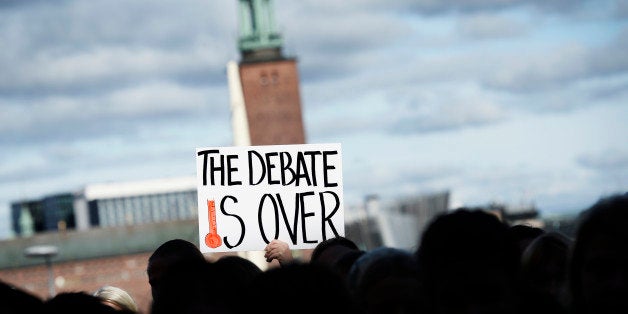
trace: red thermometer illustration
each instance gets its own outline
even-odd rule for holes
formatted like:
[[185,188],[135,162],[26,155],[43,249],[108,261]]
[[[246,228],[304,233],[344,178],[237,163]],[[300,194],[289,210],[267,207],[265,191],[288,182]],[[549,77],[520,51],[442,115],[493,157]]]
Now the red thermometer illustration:
[[216,248],[220,246],[222,242],[220,237],[217,232],[216,218],[215,205],[215,200],[207,200],[208,213],[209,223],[209,233],[206,235],[205,240],[206,245],[211,248]]

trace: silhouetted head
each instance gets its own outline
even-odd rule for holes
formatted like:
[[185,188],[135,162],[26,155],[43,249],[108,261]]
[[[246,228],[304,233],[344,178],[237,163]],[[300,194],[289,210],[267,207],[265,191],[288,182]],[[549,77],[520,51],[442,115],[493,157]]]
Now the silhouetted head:
[[319,264],[299,263],[292,263],[284,267],[270,268],[255,278],[245,298],[245,306],[244,313],[253,313],[257,312],[264,313],[286,314],[299,313],[313,314],[328,313],[351,313],[353,309],[351,297],[341,277],[329,268]]
[[43,306],[43,300],[30,293],[25,291],[10,284],[0,281],[0,313],[7,314],[30,313],[40,313]]
[[527,225],[518,224],[509,227],[509,232],[513,241],[517,244],[520,254],[522,254],[530,243],[535,239],[546,232],[543,229]]
[[621,195],[615,195],[603,198],[583,213],[581,222],[577,230],[570,268],[570,286],[575,313],[595,313],[599,314],[612,313],[628,313],[628,193]]
[[509,234],[507,226],[494,215],[481,211],[462,208],[455,211],[440,215],[430,222],[422,236],[420,246],[416,253],[421,283],[424,285],[427,305],[430,310],[436,313],[511,313],[515,303],[514,287],[519,264],[517,249]]
[[568,263],[571,252],[572,240],[560,233],[556,232],[548,232],[541,235],[531,242],[523,253],[522,258],[521,276],[523,287],[526,292],[530,302],[537,302],[539,307],[546,308],[550,307],[563,310],[567,307],[567,292]]
[[356,244],[351,240],[342,236],[338,236],[321,242],[314,248],[310,259],[310,263],[323,265],[329,267],[340,274],[345,279],[354,261],[364,254],[364,251],[360,250]]
[[389,247],[380,247],[365,253],[355,261],[348,274],[348,287],[354,298],[359,311],[363,313],[414,313],[419,312],[419,285],[415,258],[410,252],[400,249]]
[[132,313],[127,311],[121,310],[118,311],[111,307],[102,303],[98,297],[82,292],[63,292],[46,301],[44,305],[44,309],[43,313],[48,314],[83,314],[87,313],[100,314]]
[[323,241],[318,244],[317,245],[312,252],[310,262],[315,262],[326,263],[335,261],[339,255],[345,252],[355,250],[359,250],[358,246],[351,240],[347,238],[340,236],[330,238]]
[[135,301],[128,292],[120,288],[113,286],[104,286],[95,291],[93,295],[101,299],[101,302],[117,310],[125,310],[132,313],[137,313],[138,309],[137,305]]
[[198,277],[198,270],[206,261],[203,255],[197,247],[192,243],[188,241],[180,239],[174,239],[164,243],[157,248],[149,258],[148,263],[147,272],[151,289],[153,300],[157,300],[160,294],[163,289],[179,289],[165,286],[166,281],[170,283],[177,283],[184,282],[188,276]]
[[240,256],[234,255],[221,256],[217,261],[213,262],[217,267],[217,271],[228,274],[230,280],[239,285],[246,285],[250,284],[252,280],[262,272],[262,271],[256,264],[249,260]]

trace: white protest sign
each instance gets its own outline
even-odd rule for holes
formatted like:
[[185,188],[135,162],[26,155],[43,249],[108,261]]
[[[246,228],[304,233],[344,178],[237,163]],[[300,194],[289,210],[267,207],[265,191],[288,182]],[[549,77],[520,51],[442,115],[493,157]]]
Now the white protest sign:
[[344,219],[341,144],[323,144],[216,147],[197,148],[197,172],[199,239],[199,247],[203,253],[235,251],[261,251],[272,239],[279,239],[289,244],[291,249],[313,249],[320,241],[337,236],[345,236]]

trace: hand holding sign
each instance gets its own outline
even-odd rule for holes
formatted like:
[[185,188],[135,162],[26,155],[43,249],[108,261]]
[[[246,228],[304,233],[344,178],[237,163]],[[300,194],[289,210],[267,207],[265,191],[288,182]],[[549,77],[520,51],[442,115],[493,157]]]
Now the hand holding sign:
[[264,250],[265,252],[264,256],[267,262],[271,262],[274,258],[283,266],[293,261],[293,256],[288,243],[284,242],[280,240],[274,239],[266,246]]

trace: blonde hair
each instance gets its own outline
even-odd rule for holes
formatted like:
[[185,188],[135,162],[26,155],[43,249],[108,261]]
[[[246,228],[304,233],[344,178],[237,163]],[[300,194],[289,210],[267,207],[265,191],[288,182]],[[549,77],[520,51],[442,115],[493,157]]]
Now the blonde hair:
[[117,287],[111,286],[103,286],[96,291],[93,295],[101,299],[104,304],[108,305],[120,310],[130,311],[134,313],[138,313],[138,309],[137,305],[132,297],[124,290]]

